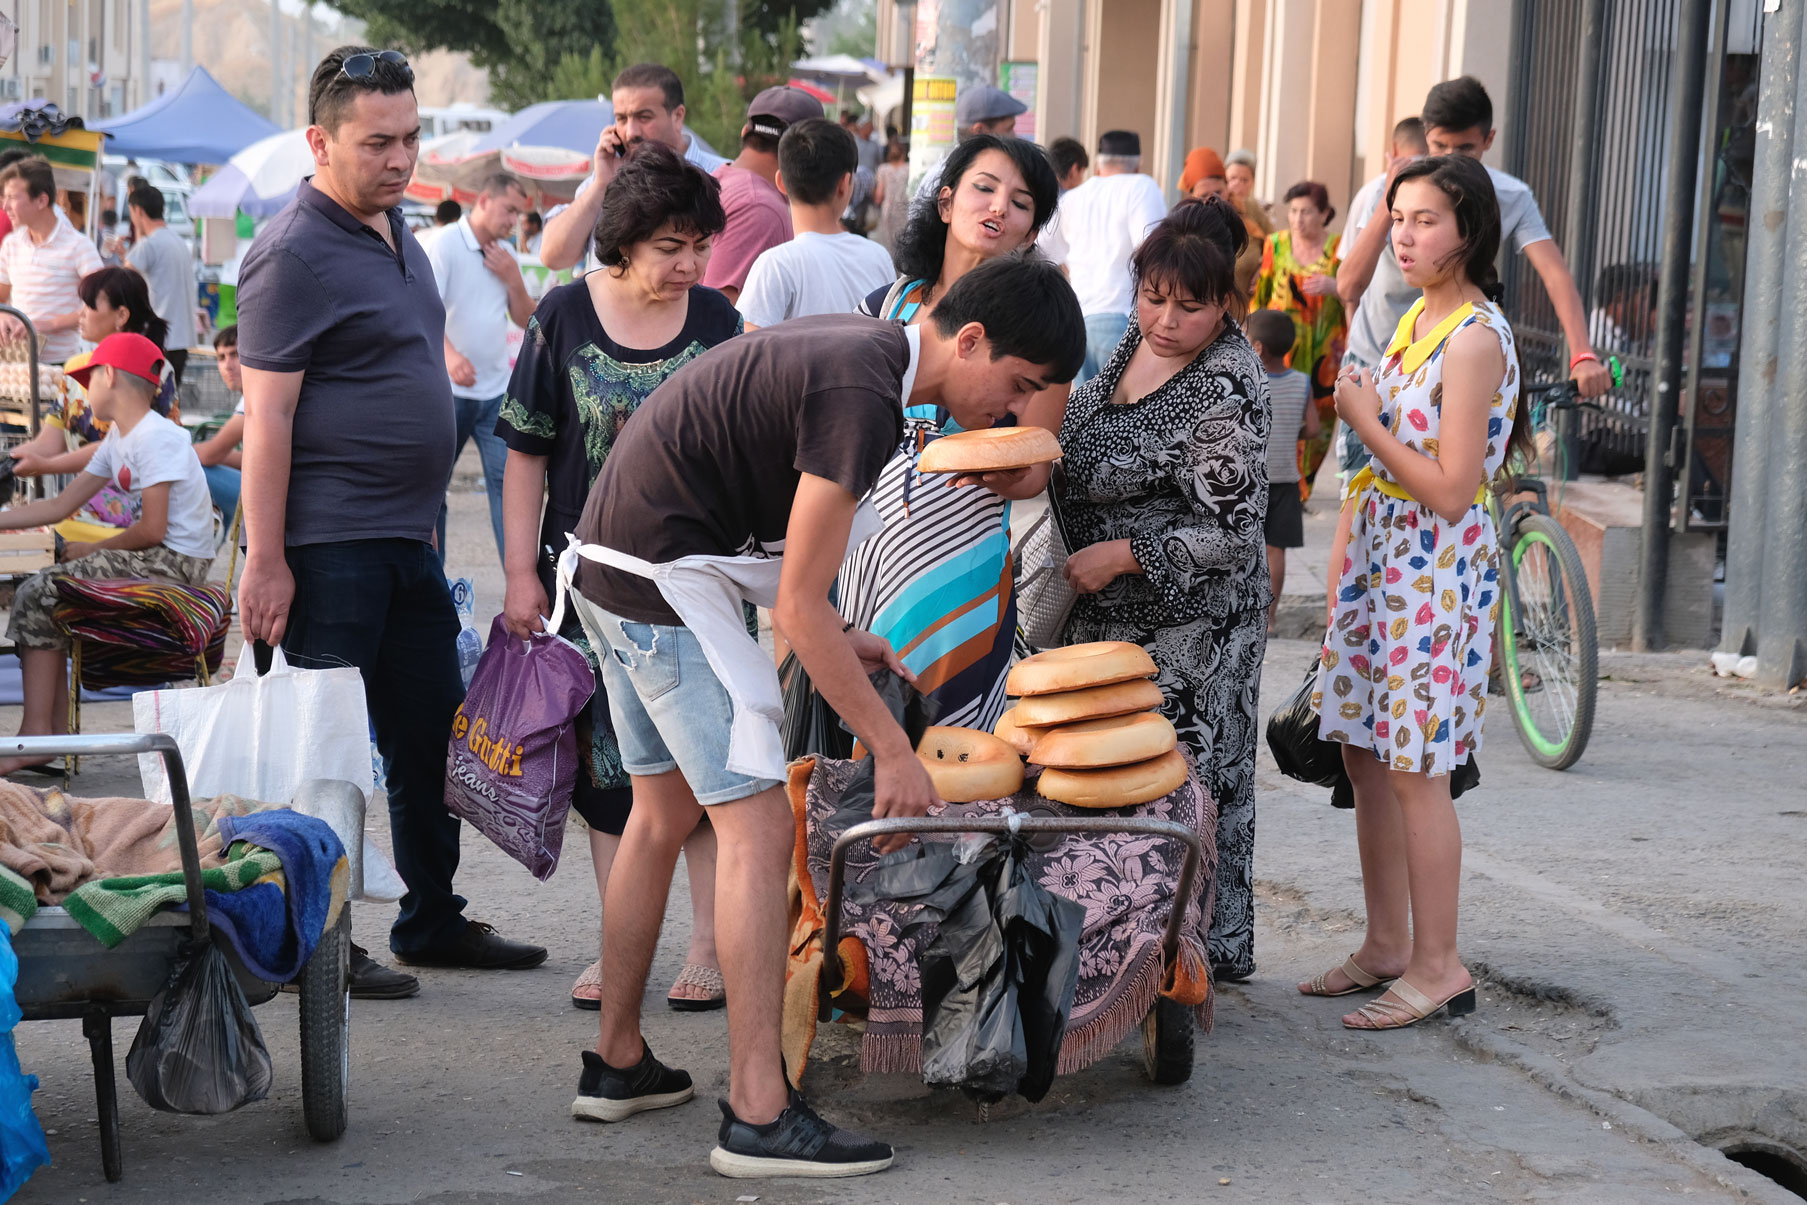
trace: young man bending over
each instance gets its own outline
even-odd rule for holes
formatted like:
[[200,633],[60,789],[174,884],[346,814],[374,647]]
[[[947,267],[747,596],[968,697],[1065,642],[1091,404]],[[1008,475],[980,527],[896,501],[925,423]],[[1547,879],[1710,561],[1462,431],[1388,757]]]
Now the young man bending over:
[[937,802],[933,785],[866,676],[903,667],[886,641],[843,625],[828,596],[851,540],[871,532],[877,518],[861,502],[902,437],[905,405],[940,404],[966,429],[981,429],[1023,409],[1038,391],[1073,378],[1084,356],[1085,324],[1072,288],[1051,264],[1006,258],[978,267],[947,292],[929,322],[909,328],[850,315],[804,318],[726,342],[679,371],[652,394],[622,432],[588,499],[576,533],[586,547],[573,603],[601,654],[610,706],[635,797],[605,902],[600,1036],[585,1062],[573,1114],[604,1122],[683,1103],[694,1094],[689,1074],[662,1065],[641,1037],[640,1006],[678,851],[705,808],[718,836],[717,917],[730,1031],[730,1087],[712,1167],[727,1176],[849,1176],[883,1170],[893,1160],[890,1146],[838,1130],[819,1118],[787,1083],[779,1052],[786,955],[786,878],[794,837],[778,723],[783,710],[776,670],[741,622],[743,600],[769,607],[815,686],[876,757],[875,817],[920,816]]

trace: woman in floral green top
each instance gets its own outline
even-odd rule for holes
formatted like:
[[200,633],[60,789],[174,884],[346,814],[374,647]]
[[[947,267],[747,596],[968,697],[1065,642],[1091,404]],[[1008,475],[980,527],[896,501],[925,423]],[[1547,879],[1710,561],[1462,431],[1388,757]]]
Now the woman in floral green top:
[[[713,239],[725,222],[717,182],[658,143],[636,146],[611,179],[597,182],[608,189],[594,239],[602,268],[546,294],[532,318],[501,409],[496,432],[509,447],[503,491],[507,584],[504,619],[516,637],[540,630],[554,590],[553,561],[578,521],[588,494],[622,427],[655,388],[680,368],[742,330],[740,315],[723,294],[700,285]],[[631,788],[620,758],[600,673],[594,695],[578,722],[579,745],[589,754],[577,771],[572,806],[588,824],[599,897],[605,896],[608,876],[631,805]],[[685,846],[694,913],[692,948],[671,1000],[679,1008],[720,1007],[721,995],[713,926],[714,835],[705,821]],[[577,1007],[599,1008],[599,966],[592,963],[573,987]],[[560,634],[585,651],[594,672],[598,662],[574,614],[569,614]]]
[[1340,238],[1326,228],[1336,214],[1323,184],[1307,181],[1295,185],[1285,193],[1289,228],[1268,236],[1252,299],[1252,308],[1282,310],[1293,319],[1297,337],[1287,364],[1311,379],[1314,403],[1320,416],[1320,435],[1315,439],[1298,441],[1301,496],[1309,497],[1313,477],[1330,445],[1335,415],[1333,391],[1343,354],[1347,325],[1345,311],[1336,291],[1336,274],[1340,258]]

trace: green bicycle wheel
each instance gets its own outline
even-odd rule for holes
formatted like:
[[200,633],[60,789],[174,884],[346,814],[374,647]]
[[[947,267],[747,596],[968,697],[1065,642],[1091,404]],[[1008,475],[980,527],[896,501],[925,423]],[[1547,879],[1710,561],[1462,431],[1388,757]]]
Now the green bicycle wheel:
[[1529,514],[1517,526],[1510,549],[1521,613],[1503,607],[1500,632],[1506,690],[1520,739],[1535,762],[1550,769],[1566,769],[1580,758],[1591,733],[1597,692],[1597,632],[1591,596],[1578,553],[1566,531],[1553,518]]

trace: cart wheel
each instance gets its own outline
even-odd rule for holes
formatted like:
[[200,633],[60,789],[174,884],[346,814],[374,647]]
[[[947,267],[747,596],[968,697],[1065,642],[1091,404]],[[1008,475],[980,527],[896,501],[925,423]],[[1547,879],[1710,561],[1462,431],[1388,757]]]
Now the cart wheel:
[[1142,1025],[1145,1072],[1155,1084],[1172,1085],[1186,1082],[1191,1076],[1194,1063],[1196,1024],[1191,1008],[1165,997],[1159,997]]
[[340,920],[326,932],[300,975],[300,1046],[303,1087],[303,1108],[307,1129],[315,1140],[328,1143],[341,1137],[348,1125],[349,1035],[349,1008],[348,968],[350,951],[349,906],[342,906]]

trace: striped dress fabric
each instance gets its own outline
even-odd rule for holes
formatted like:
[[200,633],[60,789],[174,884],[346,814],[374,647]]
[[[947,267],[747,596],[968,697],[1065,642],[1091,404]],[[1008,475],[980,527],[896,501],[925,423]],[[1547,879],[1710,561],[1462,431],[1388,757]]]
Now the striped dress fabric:
[[[1016,613],[1010,558],[1009,501],[981,487],[948,488],[946,476],[923,476],[916,467],[920,451],[929,441],[959,429],[945,408],[905,405],[905,439],[881,473],[869,497],[884,523],[883,530],[857,548],[843,565],[837,588],[842,618],[889,641],[939,709],[936,724],[990,730],[1005,708],[1004,683],[1011,659]],[[908,323],[918,310],[914,288],[893,289],[881,316]]]

